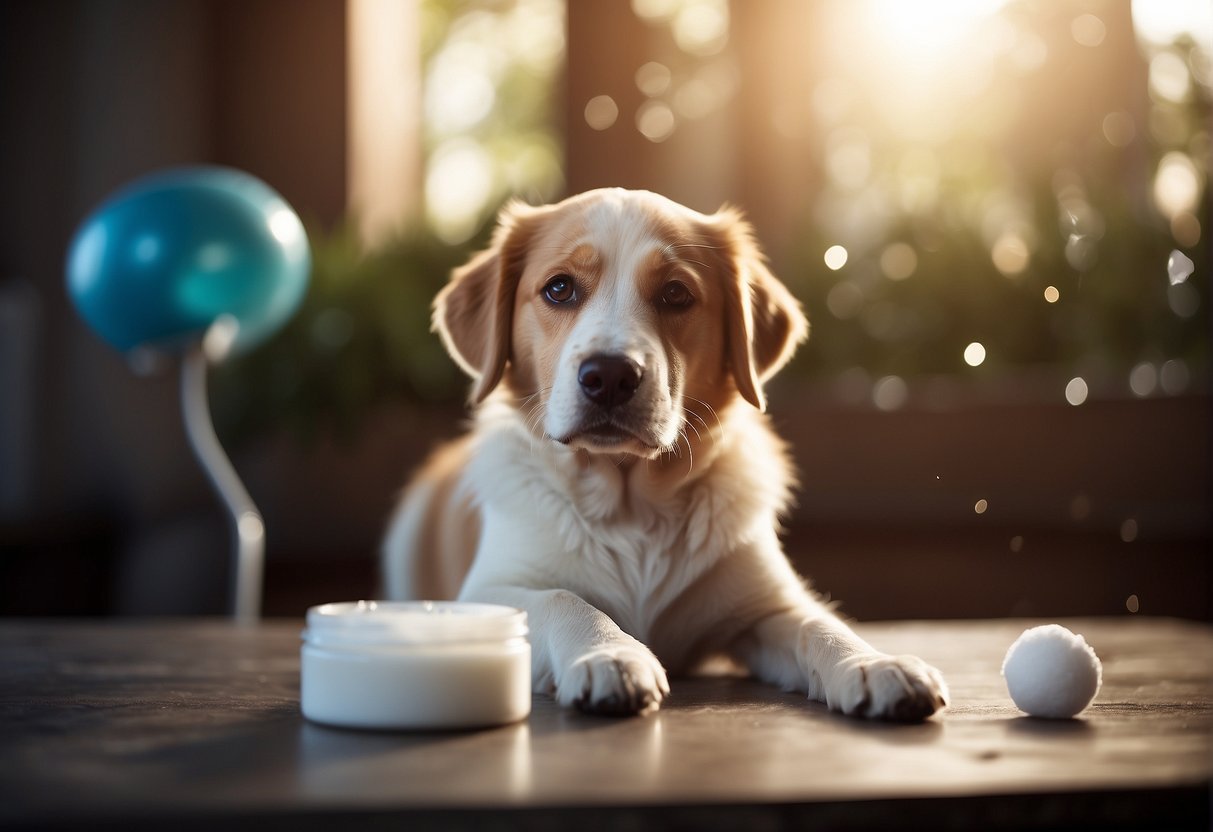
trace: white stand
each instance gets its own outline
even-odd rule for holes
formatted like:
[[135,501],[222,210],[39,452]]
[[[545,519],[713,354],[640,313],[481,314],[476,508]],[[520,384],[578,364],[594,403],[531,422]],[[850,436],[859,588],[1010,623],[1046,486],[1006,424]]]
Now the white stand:
[[181,396],[184,420],[187,436],[196,456],[229,513],[234,529],[236,546],[234,590],[232,604],[232,615],[237,622],[243,624],[255,623],[260,616],[264,563],[265,532],[262,518],[218,440],[210,414],[207,390],[208,357],[204,345],[198,344],[189,348],[182,359]]

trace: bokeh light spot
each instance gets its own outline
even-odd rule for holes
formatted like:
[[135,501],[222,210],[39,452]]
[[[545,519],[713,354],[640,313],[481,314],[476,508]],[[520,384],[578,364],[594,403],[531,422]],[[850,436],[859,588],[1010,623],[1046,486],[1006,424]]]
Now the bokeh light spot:
[[1129,375],[1129,386],[1134,395],[1140,398],[1149,396],[1156,389],[1158,381],[1158,371],[1151,362],[1140,362],[1133,367]]
[[984,361],[986,357],[986,351],[983,345],[978,342],[972,342],[965,348],[963,356],[965,361],[969,366],[976,367],[981,365]]
[[826,301],[827,307],[833,316],[841,320],[846,320],[854,317],[860,312],[864,303],[865,297],[861,289],[856,285],[848,281],[844,281],[833,287],[827,295]]
[[1190,374],[1187,364],[1181,359],[1171,359],[1163,363],[1159,376],[1160,384],[1164,392],[1169,395],[1179,395],[1187,390],[1190,380]]
[[1016,276],[1022,273],[1028,266],[1030,259],[1030,252],[1027,244],[1023,237],[1014,232],[1007,232],[1000,236],[995,242],[991,249],[991,259],[996,268],[1003,274],[1007,276]]
[[1087,400],[1089,391],[1086,381],[1081,377],[1075,377],[1068,382],[1065,388],[1065,397],[1068,403],[1074,406],[1078,406],[1083,404]]
[[1128,113],[1121,111],[1107,113],[1102,122],[1102,131],[1105,138],[1112,146],[1121,148],[1129,146],[1136,136],[1136,126],[1132,116]]
[[1171,218],[1181,212],[1193,212],[1199,200],[1201,188],[1199,172],[1189,156],[1181,151],[1173,151],[1164,155],[1159,163],[1153,185],[1153,195],[1155,203],[1164,216]]
[[908,398],[908,389],[904,380],[895,375],[883,377],[877,381],[873,388],[873,402],[879,410],[888,412],[897,410],[904,406]]
[[1172,286],[1185,282],[1195,269],[1195,263],[1181,251],[1173,250],[1169,256],[1167,264],[1167,269],[1169,281]]
[[658,143],[665,141],[674,133],[677,123],[675,114],[667,103],[660,101],[648,101],[638,109],[636,117],[636,126],[640,133],[651,142]]
[[1200,295],[1194,287],[1186,282],[1168,286],[1167,295],[1168,306],[1177,317],[1187,319],[1193,318],[1199,310],[1200,302]]
[[677,12],[681,5],[681,0],[632,0],[631,5],[634,14],[642,19],[652,22],[666,21],[672,18]]
[[1121,540],[1127,543],[1136,540],[1138,533],[1138,524],[1136,520],[1132,518],[1127,518],[1122,523],[1120,527],[1120,536]]
[[896,242],[885,248],[880,257],[880,265],[883,273],[889,280],[900,281],[912,276],[918,266],[918,257],[913,247],[903,242]]
[[1096,241],[1091,235],[1081,234],[1070,234],[1067,240],[1064,251],[1067,262],[1077,271],[1087,271],[1095,264],[1097,257]]
[[836,271],[842,268],[846,265],[848,258],[848,252],[846,248],[840,245],[832,245],[826,251],[823,258],[826,266],[830,269]]
[[1043,294],[1045,301],[1051,304],[1057,303],[1060,297],[1060,291],[1055,287],[1051,285],[1045,288]]
[[683,6],[674,17],[671,28],[675,41],[680,49],[689,54],[701,56],[707,56],[719,53],[727,43],[729,31],[729,13],[725,0],[684,0]]
[[1188,98],[1191,88],[1191,75],[1185,61],[1178,55],[1170,51],[1162,51],[1152,58],[1149,65],[1149,89],[1156,97],[1175,103],[1182,103]]
[[1075,41],[1082,46],[1091,47],[1099,46],[1105,40],[1107,32],[1106,26],[1100,18],[1090,13],[1086,13],[1078,16],[1071,21],[1071,34]]
[[618,106],[612,97],[608,95],[599,95],[591,98],[586,104],[584,110],[584,117],[587,124],[591,129],[598,131],[606,130],[615,124],[619,113]]
[[635,80],[637,87],[644,95],[652,97],[660,95],[668,90],[671,84],[672,76],[670,69],[662,63],[656,62],[647,62],[636,71]]
[[974,506],[974,512],[980,515],[985,513],[988,508],[988,503],[986,499],[978,499]]
[[1140,602],[1137,594],[1131,594],[1126,600],[1125,605],[1128,612],[1132,614],[1138,613],[1140,608]]

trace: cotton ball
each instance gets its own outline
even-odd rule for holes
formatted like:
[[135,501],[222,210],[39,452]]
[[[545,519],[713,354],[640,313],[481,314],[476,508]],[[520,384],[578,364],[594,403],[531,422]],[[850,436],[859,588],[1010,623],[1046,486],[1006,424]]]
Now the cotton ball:
[[1011,698],[1020,709],[1032,716],[1057,719],[1073,717],[1089,705],[1099,690],[1102,680],[1102,668],[1099,658],[1082,637],[1056,623],[1027,629],[1008,649],[1002,669]]

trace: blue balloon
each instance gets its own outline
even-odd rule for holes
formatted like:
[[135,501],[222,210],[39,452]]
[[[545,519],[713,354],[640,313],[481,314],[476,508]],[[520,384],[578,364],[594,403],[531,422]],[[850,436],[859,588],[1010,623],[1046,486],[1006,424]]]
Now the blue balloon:
[[139,179],[110,196],[82,223],[71,243],[67,263],[67,291],[84,320],[104,339],[123,352],[139,347],[174,351],[198,340],[218,317],[230,314],[239,325],[231,350],[244,352],[272,335],[294,315],[306,292],[311,260],[306,234],[298,215],[279,194],[255,177],[231,168],[196,167],[168,170]]

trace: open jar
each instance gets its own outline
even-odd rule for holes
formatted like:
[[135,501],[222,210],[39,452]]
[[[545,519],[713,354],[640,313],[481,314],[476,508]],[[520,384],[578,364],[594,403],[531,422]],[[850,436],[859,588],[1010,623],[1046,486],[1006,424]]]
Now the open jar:
[[446,729],[482,727],[516,722],[527,717],[531,707],[530,646],[527,640],[526,612],[508,607],[477,603],[360,601],[328,604],[309,608],[301,658],[301,708],[306,719],[341,727],[392,729]]

